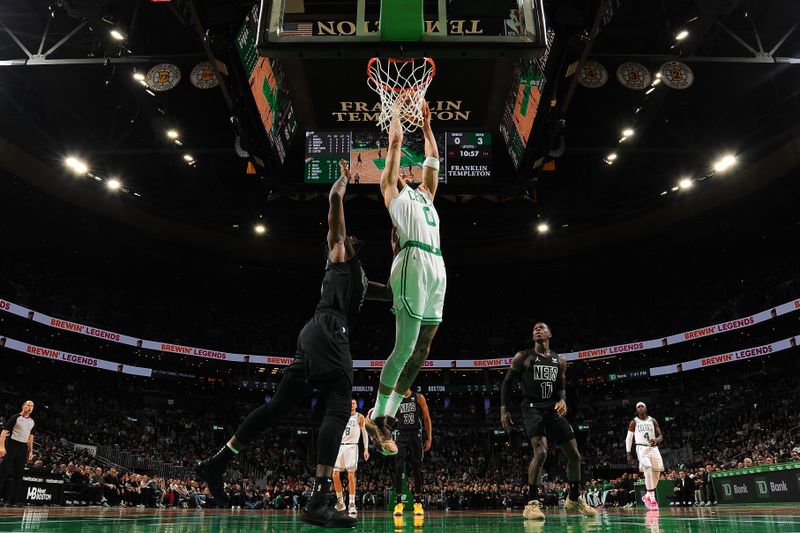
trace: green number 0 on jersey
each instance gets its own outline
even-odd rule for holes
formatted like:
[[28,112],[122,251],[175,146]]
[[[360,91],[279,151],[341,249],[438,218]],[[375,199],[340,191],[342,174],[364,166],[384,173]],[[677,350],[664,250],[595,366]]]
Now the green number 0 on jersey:
[[432,227],[436,227],[437,225],[434,217],[429,207],[424,205],[423,210],[427,224]]

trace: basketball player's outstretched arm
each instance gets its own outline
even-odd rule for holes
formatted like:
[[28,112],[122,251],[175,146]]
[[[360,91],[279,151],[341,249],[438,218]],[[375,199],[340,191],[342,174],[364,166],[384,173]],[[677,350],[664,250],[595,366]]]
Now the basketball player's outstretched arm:
[[430,194],[432,200],[435,196],[439,180],[438,176],[439,172],[439,156],[438,147],[430,124],[431,116],[427,102],[424,102],[422,107],[423,113],[423,118],[422,131],[424,138],[424,146],[426,159],[423,165],[422,176],[422,182],[424,186]]
[[566,360],[562,356],[558,356],[560,368],[556,383],[558,403],[557,401],[554,408],[557,414],[562,417],[566,415],[567,411],[566,400],[565,377],[567,366]]
[[419,405],[421,412],[424,426],[426,434],[426,438],[424,444],[423,449],[426,453],[430,450],[432,442],[432,424],[427,402],[424,395],[417,393],[417,402]]
[[518,381],[524,369],[524,362],[527,355],[523,352],[518,352],[514,357],[501,386],[501,425],[506,432],[510,432],[513,422],[510,411],[508,407],[514,383]]
[[390,123],[388,134],[389,137],[384,169],[381,175],[380,189],[387,209],[390,207],[391,203],[399,194],[399,180],[401,156],[401,151],[403,140],[403,130],[398,113],[395,113]]
[[346,250],[345,246],[346,230],[343,200],[346,190],[347,184],[350,179],[350,173],[344,160],[340,160],[341,175],[332,186],[329,195],[328,232],[327,237],[327,241],[329,252],[329,258],[332,263],[342,263],[346,261]]

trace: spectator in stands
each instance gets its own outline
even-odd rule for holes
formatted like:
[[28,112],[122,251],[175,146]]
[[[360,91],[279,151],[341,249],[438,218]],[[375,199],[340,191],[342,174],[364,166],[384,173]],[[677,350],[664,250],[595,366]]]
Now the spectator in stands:
[[693,504],[694,494],[694,481],[688,476],[684,470],[680,470],[678,477],[674,480],[673,497],[673,501],[670,503],[678,506],[687,506]]

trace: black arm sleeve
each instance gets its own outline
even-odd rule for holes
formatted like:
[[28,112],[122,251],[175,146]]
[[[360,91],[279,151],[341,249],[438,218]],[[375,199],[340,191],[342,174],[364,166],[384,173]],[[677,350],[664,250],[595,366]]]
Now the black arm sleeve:
[[501,406],[504,407],[508,406],[510,399],[511,394],[514,383],[519,379],[520,373],[511,366],[508,370],[506,375],[501,386]]
[[12,432],[16,423],[17,419],[19,415],[15,414],[7,418],[7,419],[3,426],[3,429],[7,430],[10,434]]

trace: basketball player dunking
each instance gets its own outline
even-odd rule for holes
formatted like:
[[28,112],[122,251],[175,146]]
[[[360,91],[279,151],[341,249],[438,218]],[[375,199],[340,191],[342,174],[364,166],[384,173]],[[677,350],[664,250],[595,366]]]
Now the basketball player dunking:
[[406,505],[402,501],[402,480],[405,467],[409,464],[413,472],[414,516],[424,516],[424,511],[421,498],[423,486],[422,465],[424,453],[430,450],[432,442],[432,423],[426,400],[424,395],[407,390],[399,406],[395,433],[395,438],[399,453],[395,457],[395,464],[394,485],[396,500],[394,511],[394,516],[402,516]]
[[341,471],[346,470],[348,474],[349,502],[348,514],[353,515],[357,514],[356,501],[356,474],[358,463],[359,440],[363,440],[364,451],[363,458],[366,462],[369,458],[369,441],[368,434],[364,429],[365,419],[363,415],[356,412],[357,403],[354,398],[351,403],[351,409],[350,416],[345,429],[334,468],[333,475],[334,486],[337,497],[337,503],[335,507],[336,511],[345,511],[346,507],[343,498],[343,489],[341,479]]
[[634,464],[635,459],[631,449],[635,443],[639,467],[645,477],[646,493],[641,499],[649,510],[654,511],[659,509],[655,492],[661,473],[664,469],[663,462],[658,446],[664,439],[657,421],[648,415],[646,405],[642,402],[637,402],[636,407],[637,416],[629,423],[626,442],[627,457],[629,464]]
[[381,192],[398,237],[400,250],[392,264],[390,279],[393,296],[392,310],[396,320],[396,336],[394,348],[383,367],[375,406],[368,414],[366,425],[371,437],[381,446],[383,455],[396,455],[398,450],[391,433],[394,418],[404,394],[410,387],[428,356],[433,338],[442,319],[446,282],[446,273],[440,245],[439,218],[433,203],[438,185],[439,158],[437,145],[430,125],[431,115],[427,105],[423,103],[423,121],[421,126],[425,142],[425,158],[422,174],[422,185],[414,189],[399,178],[403,130],[397,113],[389,126],[389,143],[385,167],[381,177]]
[[533,457],[528,469],[529,501],[523,512],[525,519],[544,519],[538,500],[543,468],[547,455],[548,437],[560,446],[568,461],[567,474],[569,492],[565,502],[565,508],[585,515],[596,515],[597,511],[585,503],[580,494],[580,456],[572,428],[564,417],[567,412],[565,383],[566,359],[549,349],[552,335],[549,326],[538,321],[533,328],[534,348],[516,354],[502,384],[501,393],[501,423],[504,430],[510,433],[513,423],[510,411],[508,407],[513,386],[516,381],[521,380],[523,396],[522,411],[525,431],[531,442]]

